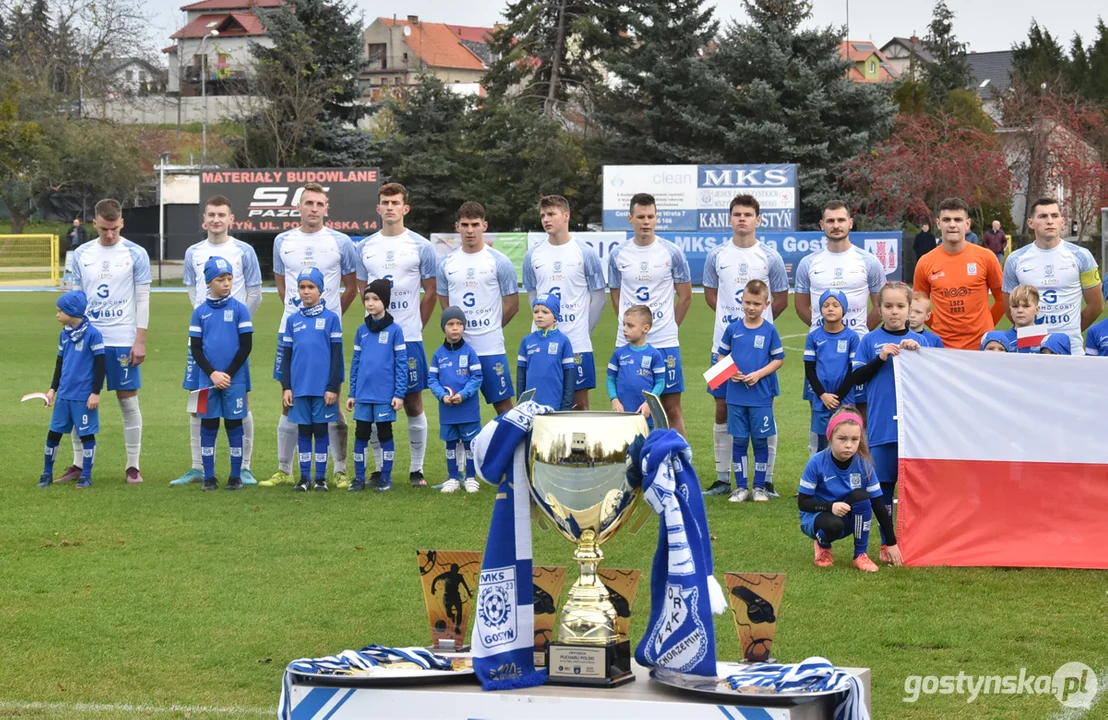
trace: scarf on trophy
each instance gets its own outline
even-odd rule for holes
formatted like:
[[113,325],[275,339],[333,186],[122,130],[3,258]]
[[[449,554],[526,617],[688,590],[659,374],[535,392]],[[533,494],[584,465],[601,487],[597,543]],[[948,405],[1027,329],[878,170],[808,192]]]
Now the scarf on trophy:
[[537,686],[546,682],[546,671],[534,667],[534,621],[530,500],[526,472],[526,440],[535,415],[552,412],[553,408],[528,401],[503,414],[488,424],[474,440],[473,447],[479,475],[487,482],[498,487],[476,597],[476,616],[472,635],[473,667],[484,690],[508,690]]
[[724,679],[733,690],[747,687],[770,688],[778,692],[798,692],[839,691],[845,693],[845,697],[835,707],[834,720],[869,720],[870,716],[865,706],[863,685],[856,676],[835,669],[827,659],[820,657],[812,657],[798,664],[782,664],[756,663],[744,668],[742,672]]
[[293,720],[291,702],[293,676],[348,676],[366,672],[371,668],[396,662],[409,662],[428,670],[448,671],[452,669],[452,662],[447,658],[433,654],[424,648],[391,648],[375,644],[364,647],[361,651],[347,650],[335,655],[318,658],[304,658],[290,662],[284,673],[278,711],[278,720]]
[[641,482],[645,501],[660,515],[658,546],[651,569],[651,609],[645,634],[635,651],[635,658],[640,665],[662,667],[682,673],[714,677],[717,673],[713,613],[720,614],[726,610],[726,598],[713,573],[713,562],[704,504],[687,442],[674,430],[657,430],[650,434],[638,453],[632,453],[634,465],[642,471]]

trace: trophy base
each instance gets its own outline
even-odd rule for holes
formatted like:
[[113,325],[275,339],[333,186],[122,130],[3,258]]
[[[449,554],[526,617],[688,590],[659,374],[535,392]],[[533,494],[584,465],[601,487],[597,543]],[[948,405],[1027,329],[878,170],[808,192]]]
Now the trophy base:
[[608,646],[592,646],[576,645],[554,642],[550,643],[547,649],[548,684],[559,685],[601,687],[612,688],[634,681],[635,677],[631,670],[631,650],[629,640],[624,639],[614,645]]

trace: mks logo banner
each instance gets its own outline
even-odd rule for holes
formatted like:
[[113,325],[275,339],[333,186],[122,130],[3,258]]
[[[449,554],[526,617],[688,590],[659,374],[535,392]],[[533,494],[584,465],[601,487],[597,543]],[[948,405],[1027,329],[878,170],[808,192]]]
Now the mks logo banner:
[[768,231],[795,231],[798,200],[796,166],[791,164],[773,165],[730,165],[604,166],[603,221],[605,230],[632,230],[627,219],[630,199],[636,193],[653,194],[657,203],[657,231],[681,232],[724,230],[729,228],[729,204],[736,194],[749,194],[756,198],[761,206],[761,228]]

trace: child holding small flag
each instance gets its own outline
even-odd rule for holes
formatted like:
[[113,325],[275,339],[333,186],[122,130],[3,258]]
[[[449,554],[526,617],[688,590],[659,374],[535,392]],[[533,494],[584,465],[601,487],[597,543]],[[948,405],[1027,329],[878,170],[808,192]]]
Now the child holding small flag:
[[392,427],[409,386],[407,347],[402,329],[387,311],[391,298],[390,280],[379,278],[368,283],[363,292],[363,303],[367,313],[364,322],[355,335],[349,390],[346,406],[348,412],[352,412],[356,423],[354,451],[355,477],[347,492],[362,492],[366,486],[366,450],[370,444],[374,424],[381,449],[381,475],[374,492],[388,492],[392,486],[391,479],[395,450]]
[[768,502],[769,496],[765,488],[768,454],[768,438],[776,433],[772,399],[780,393],[776,372],[783,364],[785,355],[782,341],[773,324],[766,321],[762,314],[769,301],[769,288],[762,280],[750,280],[744,288],[742,304],[744,317],[730,324],[724,332],[718,350],[719,357],[728,356],[736,369],[727,385],[728,431],[732,438],[732,461],[737,486],[729,498],[729,502],[745,502],[750,494],[747,484],[747,446],[753,444],[754,462],[753,501]]
[[193,311],[189,328],[190,345],[193,362],[201,371],[199,382],[200,392],[207,394],[205,411],[197,413],[201,420],[201,454],[204,476],[203,491],[218,490],[218,481],[215,476],[215,450],[221,418],[223,418],[229,445],[230,469],[226,490],[236,490],[242,488],[241,473],[243,454],[243,422],[247,413],[247,388],[249,380],[248,358],[252,348],[252,325],[250,312],[244,303],[232,297],[233,273],[231,264],[222,257],[212,256],[205,262],[203,270],[209,297]]
[[806,395],[811,403],[811,417],[810,432],[818,435],[817,450],[823,450],[827,445],[826,436],[827,426],[833,412],[842,404],[853,404],[853,387],[845,382],[850,373],[860,339],[856,332],[846,329],[843,319],[848,308],[848,301],[842,290],[828,289],[823,292],[820,298],[820,312],[824,322],[810,331],[807,337],[804,357],[806,384]]
[[537,330],[524,337],[521,342],[517,360],[517,386],[520,396],[526,390],[535,389],[537,394],[532,398],[535,403],[563,410],[572,409],[575,383],[574,353],[570,339],[557,328],[560,315],[560,299],[555,293],[543,293],[532,302],[533,320]]
[[1036,287],[1031,285],[1019,285],[1013,289],[1009,297],[1009,312],[1013,325],[1006,333],[1008,351],[1022,353],[1036,353],[1047,335],[1046,325],[1036,324],[1040,303],[1040,293]]
[[[893,363],[887,361],[904,350],[918,350],[923,338],[908,328],[907,324],[913,289],[901,282],[890,282],[879,291],[878,302],[883,324],[863,337],[855,357],[854,368],[848,381],[854,385],[865,383],[865,391],[868,403],[867,416],[867,440],[883,493],[883,502],[891,517],[898,473],[898,426],[896,414],[896,390]],[[881,562],[891,562],[887,547],[888,536],[882,525],[882,539]]]
[[909,314],[909,327],[911,331],[917,333],[923,338],[920,346],[941,348],[945,346],[940,337],[929,329],[926,324],[931,319],[931,301],[929,295],[915,290],[912,296]]
[[647,391],[659,396],[665,386],[665,360],[661,352],[645,341],[652,326],[652,312],[646,305],[634,305],[624,313],[623,324],[624,337],[628,341],[626,345],[616,348],[608,363],[607,389],[613,411],[638,413],[645,416],[651,429],[654,425],[643,393]]
[[876,517],[886,541],[883,552],[895,567],[903,564],[890,514],[882,501],[883,493],[873,461],[869,453],[862,419],[854,407],[844,405],[830,418],[825,434],[830,445],[810,458],[800,479],[798,499],[802,532],[814,540],[815,566],[830,567],[833,563],[832,542],[852,535],[854,541],[854,566],[862,571],[877,572],[878,568],[869,557],[867,551],[872,518]]
[[53,469],[58,447],[63,436],[75,429],[83,448],[82,465],[77,488],[89,488],[95,455],[95,436],[99,430],[98,413],[99,397],[106,375],[104,342],[100,331],[86,318],[87,298],[82,290],[73,290],[62,295],[57,302],[57,319],[64,327],[59,336],[58,351],[53,378],[46,394],[48,403],[54,406],[44,453],[44,469],[37,486],[43,488],[53,484]]
[[460,442],[463,449],[465,461],[465,475],[464,486],[467,493],[475,493],[479,491],[471,442],[481,430],[479,401],[477,395],[483,384],[483,374],[479,356],[463,339],[466,323],[464,311],[455,305],[443,310],[440,325],[445,335],[444,343],[434,352],[429,369],[429,388],[439,401],[440,437],[445,443],[448,478],[441,489],[443,493],[454,493],[459,489],[457,448]]
[[298,426],[298,446],[301,477],[293,491],[306,492],[312,489],[311,481],[313,437],[314,441],[315,479],[314,490],[327,492],[326,473],[328,457],[328,423],[337,421],[338,410],[337,402],[343,376],[342,326],[338,315],[326,307],[321,297],[324,290],[324,278],[318,267],[310,266],[303,269],[298,276],[299,311],[287,318],[282,342],[281,381],[283,389],[283,405],[289,409],[289,421]]

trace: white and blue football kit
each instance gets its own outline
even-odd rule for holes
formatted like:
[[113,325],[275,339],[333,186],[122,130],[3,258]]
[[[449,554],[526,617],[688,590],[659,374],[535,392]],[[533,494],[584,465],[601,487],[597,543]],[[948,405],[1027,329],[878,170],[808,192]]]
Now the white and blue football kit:
[[[833,411],[824,405],[817,390],[834,394],[838,392],[852,370],[856,352],[860,341],[857,333],[845,328],[836,333],[828,332],[822,324],[807,335],[804,356],[807,377],[809,363],[814,363],[816,387],[810,379],[805,385],[805,392],[812,405],[810,432],[819,434],[821,438],[820,450],[826,441],[824,436]],[[839,400],[841,405],[854,405],[854,392],[851,386]]]
[[[787,272],[783,260],[778,252],[760,241],[750,248],[740,248],[731,241],[711,249],[705,258],[703,276],[703,287],[717,289],[715,320],[711,349],[711,365],[715,365],[719,358],[716,350],[726,328],[732,323],[743,319],[742,296],[747,283],[756,279],[766,283],[772,293],[762,318],[772,323],[774,319],[772,309],[772,294],[788,293],[789,287]],[[708,393],[718,399],[726,399],[726,385],[713,390],[708,387]]]
[[1039,312],[1035,319],[1036,325],[1043,326],[1047,333],[1061,333],[1069,335],[1073,354],[1083,354],[1081,319],[1084,290],[1094,287],[1101,282],[1098,265],[1089,250],[1069,242],[1062,242],[1046,251],[1033,243],[1012,252],[1004,266],[1002,291],[1010,294],[1019,284],[1037,287],[1040,295]]
[[[575,375],[575,390],[590,389],[596,387],[595,361],[590,332],[590,316],[593,311],[591,294],[605,290],[603,267],[595,250],[583,241],[571,237],[569,242],[559,245],[544,241],[530,248],[525,255],[523,263],[523,285],[525,290],[536,295],[550,293],[559,296],[561,309],[558,327],[569,339],[574,349]],[[532,332],[537,329],[532,323]]]
[[75,428],[79,437],[99,434],[98,408],[90,411],[87,407],[89,395],[102,389],[95,384],[95,373],[96,357],[106,355],[102,333],[86,319],[76,329],[66,328],[59,334],[58,355],[61,366],[49,430],[65,435]]
[[141,389],[141,369],[130,365],[130,354],[137,335],[136,287],[151,284],[149,257],[144,248],[122,237],[115,245],[106,246],[97,241],[84,243],[74,252],[72,281],[73,287],[84,291],[88,299],[86,315],[104,337],[107,386],[109,391],[130,391]]
[[[648,344],[638,347],[627,344],[613,352],[607,367],[608,380],[607,385],[609,399],[618,399],[623,406],[625,412],[634,413],[645,403],[644,391],[660,395],[665,385],[665,358],[657,349]],[[653,418],[648,418],[648,425],[653,429]]]
[[437,278],[437,257],[429,241],[417,233],[407,229],[398,236],[386,236],[379,232],[359,242],[356,250],[358,281],[367,282],[381,278],[389,280],[392,286],[390,304],[387,310],[403,331],[408,355],[409,380],[408,393],[417,393],[427,388],[427,360],[422,340],[423,323],[420,311],[422,281]]
[[[728,433],[732,438],[732,465],[735,476],[737,490],[747,488],[746,460],[748,443],[752,443],[755,465],[754,486],[757,491],[765,488],[769,459],[769,438],[777,434],[773,410],[773,398],[780,393],[775,371],[751,386],[733,379],[725,383],[727,389]],[[730,324],[724,332],[717,350],[720,357],[730,355],[739,373],[748,374],[761,370],[775,360],[783,360],[785,356],[783,344],[774,324],[762,320],[757,328],[750,328],[741,320]]]
[[236,364],[242,335],[254,333],[249,311],[243,303],[232,297],[218,300],[208,299],[193,311],[189,328],[189,337],[199,339],[205,360],[212,370],[231,374],[231,383],[228,388],[222,389],[215,388],[209,376],[201,370],[198,379],[199,388],[209,388],[206,412],[199,416],[205,419],[216,419],[241,420],[246,417],[247,409],[246,397],[249,380],[249,361],[244,357]]
[[634,305],[646,305],[652,312],[652,326],[647,336],[647,342],[659,350],[666,359],[666,387],[663,394],[684,392],[684,385],[675,309],[676,285],[691,282],[690,268],[683,251],[670,241],[656,237],[646,246],[637,245],[632,238],[617,246],[609,255],[608,287],[620,289],[616,348],[627,344],[623,334],[622,319],[627,309]]
[[448,299],[448,304],[462,309],[466,319],[463,340],[479,357],[483,382],[480,390],[486,401],[491,404],[513,397],[514,393],[509,366],[507,361],[503,330],[503,298],[519,294],[515,270],[509,258],[501,252],[487,246],[475,253],[468,253],[459,247],[438,262],[436,288],[437,294]]
[[[521,342],[517,359],[517,377],[520,394],[531,389],[536,389],[533,402],[560,410],[571,409],[573,396],[572,377],[574,370],[574,353],[571,342],[565,334],[555,328],[546,331],[538,330],[524,337]],[[566,372],[571,374],[567,379]]]
[[[209,295],[204,278],[204,266],[210,257],[220,257],[227,261],[231,267],[232,285],[230,296],[243,304],[247,303],[247,288],[262,286],[262,279],[259,262],[255,251],[248,243],[230,237],[225,243],[214,243],[204,240],[190,246],[185,253],[182,282],[187,287],[194,309],[203,304]],[[199,376],[189,348],[187,356],[183,388],[190,391],[201,388]]]
[[278,331],[278,350],[276,354],[273,377],[279,381],[282,376],[281,362],[284,355],[280,350],[287,319],[297,313],[301,304],[298,289],[298,277],[304,268],[315,267],[322,273],[325,289],[321,298],[326,308],[341,316],[342,276],[355,274],[357,262],[354,245],[347,235],[323,226],[318,232],[306,233],[297,228],[279,234],[274,241],[273,256],[273,273],[285,277],[285,292],[283,312]]
[[811,329],[822,326],[823,320],[819,305],[819,299],[826,290],[837,290],[843,292],[847,300],[848,308],[843,318],[844,325],[862,337],[868,332],[867,321],[869,295],[880,291],[887,281],[885,270],[876,256],[852,244],[845,252],[833,253],[826,249],[806,256],[799,261],[795,273],[795,293],[809,293],[811,300],[812,314]]

